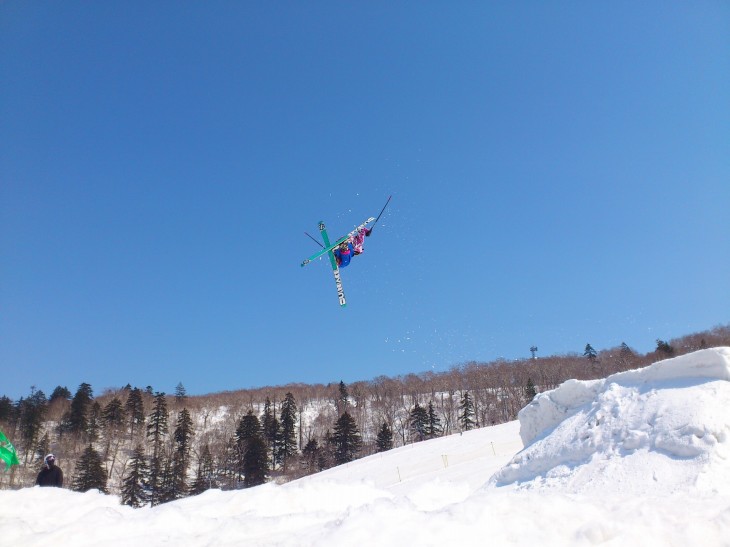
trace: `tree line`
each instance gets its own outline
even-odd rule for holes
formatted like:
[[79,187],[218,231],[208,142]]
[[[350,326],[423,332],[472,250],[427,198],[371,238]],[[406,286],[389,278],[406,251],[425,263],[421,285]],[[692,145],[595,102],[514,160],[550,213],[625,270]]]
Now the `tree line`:
[[268,481],[290,480],[398,446],[513,420],[537,392],[552,389],[569,378],[591,379],[647,365],[660,359],[712,346],[730,345],[730,326],[717,328],[667,342],[659,339],[655,350],[642,356],[625,344],[598,352],[588,343],[582,353],[538,358],[536,345],[531,347],[531,359],[483,363],[469,362],[442,373],[411,374],[394,378],[381,376],[370,381],[322,385],[295,384],[190,397],[181,383],[176,386],[173,395],[129,385],[94,396],[92,386],[83,382],[73,394],[67,387],[57,386],[49,397],[35,387],[17,402],[0,396],[0,427],[16,446],[22,463],[0,476],[0,488],[18,488],[32,485],[45,455],[53,452],[71,480],[66,485],[76,491],[98,490],[119,495],[122,502],[134,507],[160,504],[214,488],[231,489],[252,487]]

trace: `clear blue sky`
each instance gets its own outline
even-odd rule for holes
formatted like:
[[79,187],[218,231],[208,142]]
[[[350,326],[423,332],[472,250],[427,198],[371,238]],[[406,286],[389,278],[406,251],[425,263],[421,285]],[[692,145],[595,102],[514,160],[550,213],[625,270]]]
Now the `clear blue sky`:
[[[171,393],[179,381],[193,394],[297,382],[352,381],[448,368],[464,362],[527,357],[533,344],[541,355],[581,351],[590,342],[597,350],[625,342],[642,352],[654,349],[654,343],[730,321],[730,5],[726,2],[6,2],[0,6],[0,393],[17,399],[34,385],[48,394],[60,383],[73,391],[85,381],[97,392],[129,384]],[[303,232],[315,234],[322,219],[335,237],[376,213],[390,194],[394,198],[362,254],[342,274],[349,306],[339,308],[330,266],[322,260],[301,269],[300,261],[318,248]]]

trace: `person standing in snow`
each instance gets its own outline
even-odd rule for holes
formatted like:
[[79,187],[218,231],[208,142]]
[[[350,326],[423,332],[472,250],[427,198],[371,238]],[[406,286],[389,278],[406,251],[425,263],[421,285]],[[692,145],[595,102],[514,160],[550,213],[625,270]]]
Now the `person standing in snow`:
[[44,466],[39,473],[36,480],[36,484],[42,487],[48,486],[51,487],[63,487],[63,474],[60,468],[55,464],[55,456],[52,454],[48,454],[44,460]]
[[370,236],[371,230],[363,227],[351,236],[337,248],[333,251],[338,267],[345,267],[350,264],[351,257],[363,253],[364,238]]

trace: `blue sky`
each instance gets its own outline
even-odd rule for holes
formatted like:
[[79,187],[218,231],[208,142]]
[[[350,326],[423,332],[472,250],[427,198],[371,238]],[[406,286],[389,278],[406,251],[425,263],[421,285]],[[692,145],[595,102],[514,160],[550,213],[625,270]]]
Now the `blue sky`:
[[[588,342],[598,350],[625,342],[640,351],[653,350],[657,338],[666,339],[728,323],[730,295],[730,229],[730,5],[722,2],[364,2],[10,2],[0,4],[0,359],[4,373],[0,393],[17,399],[35,386],[49,394],[55,386],[90,383],[96,392],[129,384],[171,393],[179,381],[193,394],[296,382],[345,382],[449,368],[463,362],[526,357],[534,344],[542,355],[582,351]],[[330,267],[324,260],[300,268],[299,263],[318,248],[306,235],[324,219],[333,238],[377,212],[390,194],[394,198],[364,250],[342,274],[348,307],[340,310]]]

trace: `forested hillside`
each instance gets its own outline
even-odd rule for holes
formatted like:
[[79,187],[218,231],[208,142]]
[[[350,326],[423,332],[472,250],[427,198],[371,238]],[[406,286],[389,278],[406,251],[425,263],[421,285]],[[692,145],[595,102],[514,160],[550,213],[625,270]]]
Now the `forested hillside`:
[[533,359],[463,364],[443,373],[428,372],[392,378],[383,376],[367,381],[321,385],[293,384],[189,397],[181,383],[169,395],[150,386],[129,386],[96,394],[90,384],[82,383],[74,392],[60,385],[48,396],[36,387],[18,401],[0,396],[0,428],[16,447],[21,464],[0,475],[0,489],[31,487],[47,453],[53,452],[65,475],[65,487],[83,491],[93,488],[120,495],[124,503],[134,506],[162,503],[201,492],[209,488],[244,488],[273,480],[283,482],[380,451],[442,435],[514,420],[519,410],[538,392],[554,388],[566,380],[600,378],[619,371],[641,367],[662,359],[708,347],[730,346],[730,325],[668,341],[657,340],[654,352],[639,354],[626,345],[597,351],[588,343],[581,353],[540,358],[532,347]]

